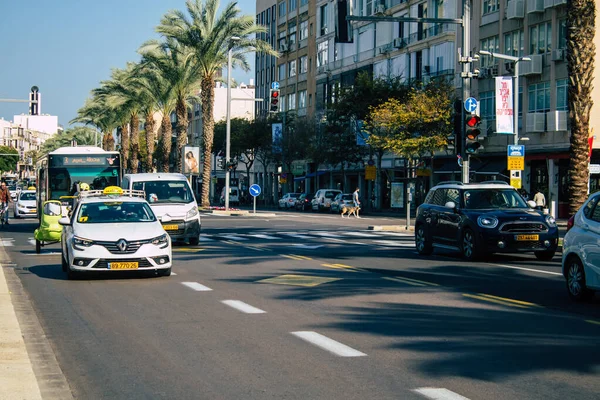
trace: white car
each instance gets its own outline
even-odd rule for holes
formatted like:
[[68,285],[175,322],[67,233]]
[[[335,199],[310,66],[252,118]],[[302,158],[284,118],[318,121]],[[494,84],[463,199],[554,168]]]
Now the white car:
[[14,204],[14,218],[33,217],[37,216],[36,190],[21,190]]
[[[172,257],[171,239],[145,199],[145,192],[124,190],[118,187],[112,186],[100,191],[82,192],[70,217],[63,217],[58,221],[63,227],[61,242],[62,250],[62,267],[70,280],[80,273],[94,271],[153,270],[159,275],[166,276],[171,275]],[[161,218],[163,223],[170,222],[171,218],[166,215]]]
[[580,301],[590,299],[596,291],[600,290],[600,192],[592,195],[569,221],[567,228],[568,230],[563,240],[562,272],[566,280],[568,293],[573,300]]
[[295,206],[295,202],[298,197],[301,193],[286,193],[278,202],[278,206],[280,209],[285,208],[287,209],[296,207]]

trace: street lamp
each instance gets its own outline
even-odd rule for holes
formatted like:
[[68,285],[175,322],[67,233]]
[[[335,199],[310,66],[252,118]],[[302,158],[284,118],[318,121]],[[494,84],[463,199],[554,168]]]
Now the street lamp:
[[230,39],[228,54],[227,75],[227,93],[226,116],[226,147],[225,164],[226,168],[225,175],[225,210],[229,210],[229,199],[230,177],[230,172],[228,167],[230,162],[230,151],[231,117],[231,70],[232,58],[233,42],[240,40],[240,37],[232,36]]
[[514,126],[514,146],[519,144],[518,128],[519,100],[519,86],[518,63],[521,61],[531,61],[531,58],[527,57],[517,57],[504,54],[491,52],[483,50],[479,50],[479,55],[487,55],[491,56],[495,58],[502,59],[514,62],[515,65],[513,73],[514,86],[513,90],[514,94],[513,110]]

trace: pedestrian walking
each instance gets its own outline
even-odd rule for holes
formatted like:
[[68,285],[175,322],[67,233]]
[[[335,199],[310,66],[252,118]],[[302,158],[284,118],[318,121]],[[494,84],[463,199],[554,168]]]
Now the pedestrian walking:
[[361,189],[357,188],[356,189],[353,193],[353,202],[355,207],[360,207],[359,192],[359,190]]
[[541,210],[545,209],[546,203],[546,199],[543,193],[538,189],[537,189],[536,193],[534,196],[533,200],[536,204],[536,209]]
[[2,218],[5,224],[9,225],[8,218],[8,204],[13,201],[12,200],[10,195],[10,191],[6,185],[6,181],[2,181],[0,185],[0,204],[2,211]]

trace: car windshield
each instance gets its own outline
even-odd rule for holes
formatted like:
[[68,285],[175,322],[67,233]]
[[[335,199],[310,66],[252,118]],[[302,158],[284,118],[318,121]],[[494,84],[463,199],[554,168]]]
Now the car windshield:
[[349,201],[353,200],[352,199],[352,195],[350,194],[346,194],[342,196],[342,200]]
[[339,192],[335,192],[329,191],[325,193],[325,198],[332,199],[339,194]]
[[529,208],[520,194],[515,189],[473,189],[464,191],[464,203],[466,209],[489,209],[512,208]]
[[141,202],[129,202],[115,201],[113,202],[99,202],[82,204],[77,215],[77,222],[86,224],[101,223],[118,223],[141,222],[152,222],[156,221],[156,217],[147,203]]
[[35,201],[36,199],[36,193],[32,192],[28,192],[30,193],[21,193],[20,198],[20,200],[26,201],[31,200]]
[[300,195],[297,193],[290,193],[289,196],[291,198],[296,198]]
[[169,181],[163,180],[159,181],[136,182],[132,185],[134,190],[141,190],[145,191],[146,197],[149,203],[154,204],[183,203],[187,204],[195,200],[194,199],[188,184],[187,181],[181,180]]

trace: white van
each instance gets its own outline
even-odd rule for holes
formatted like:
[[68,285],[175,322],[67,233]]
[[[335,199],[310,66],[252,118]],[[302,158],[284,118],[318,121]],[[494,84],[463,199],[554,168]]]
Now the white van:
[[[236,187],[230,187],[229,202],[230,204],[234,204],[239,205],[240,203],[240,193],[238,188]],[[223,206],[225,202],[225,187],[223,187],[220,198],[220,202]]]
[[338,194],[342,194],[342,191],[335,189],[321,189],[316,192],[311,204],[314,211],[330,211],[331,204],[334,199]]
[[125,174],[122,181],[122,187],[125,189],[145,191],[147,201],[158,218],[168,215],[171,221],[162,225],[165,230],[174,240],[188,240],[191,245],[198,245],[201,228],[201,221],[195,197],[187,179],[183,174],[175,173],[141,173],[139,174]]

